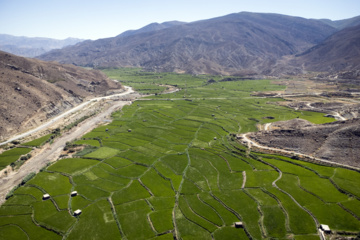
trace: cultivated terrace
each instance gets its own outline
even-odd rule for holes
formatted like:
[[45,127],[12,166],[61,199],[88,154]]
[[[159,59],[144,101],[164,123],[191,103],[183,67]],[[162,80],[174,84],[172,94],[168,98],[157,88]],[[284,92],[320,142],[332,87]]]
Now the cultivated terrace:
[[[295,110],[275,104],[284,99],[250,96],[253,91],[281,91],[286,88],[269,80],[246,80],[234,77],[231,81],[224,81],[218,76],[195,76],[170,73],[149,73],[136,69],[111,69],[103,71],[110,77],[121,81],[123,85],[133,86],[140,93],[151,94],[135,101],[112,115],[112,122],[96,128],[68,146],[86,145],[84,149],[71,157],[61,159],[46,168],[13,192],[12,196],[0,208],[0,239],[162,239],[320,239],[319,224],[329,225],[333,234],[356,236],[360,228],[360,174],[356,171],[339,167],[332,167],[275,155],[252,152],[237,141],[236,134],[257,131],[256,125],[297,118],[301,118],[317,124],[335,121],[321,113]],[[181,90],[168,94],[162,94],[167,85],[175,86]],[[236,222],[243,223],[235,227]]]

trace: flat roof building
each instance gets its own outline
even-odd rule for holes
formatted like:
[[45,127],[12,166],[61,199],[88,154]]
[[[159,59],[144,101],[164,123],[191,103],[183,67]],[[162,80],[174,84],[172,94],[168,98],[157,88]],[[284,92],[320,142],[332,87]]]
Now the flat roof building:
[[326,233],[331,233],[331,230],[328,225],[322,224],[320,225],[320,229],[324,231]]
[[46,200],[50,198],[50,195],[46,193],[46,194],[43,195],[43,200]]
[[72,191],[71,193],[71,197],[77,196],[78,192],[77,194],[77,191]]
[[243,222],[236,222],[234,223],[235,227],[236,228],[243,228]]
[[83,212],[79,209],[78,208],[75,212],[74,210],[74,216],[77,216],[81,214]]

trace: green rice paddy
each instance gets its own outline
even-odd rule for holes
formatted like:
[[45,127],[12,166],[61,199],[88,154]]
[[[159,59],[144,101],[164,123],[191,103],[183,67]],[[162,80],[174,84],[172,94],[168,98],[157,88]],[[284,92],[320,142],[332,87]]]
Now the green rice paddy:
[[[315,123],[324,123],[332,120],[317,113],[296,111],[272,103],[282,99],[250,97],[252,91],[279,90],[284,86],[274,85],[268,80],[242,80],[230,82],[220,82],[217,76],[195,76],[166,73],[156,74],[143,72],[138,69],[105,70],[109,76],[123,81],[125,85],[134,85],[139,91],[159,93],[135,102],[112,115],[114,121],[105,127],[98,127],[75,143],[89,145],[95,147],[82,157],[59,160],[14,192],[14,196],[7,200],[0,210],[0,239],[175,239],[298,239],[318,239],[316,222],[329,225],[332,231],[358,233],[360,228],[360,173],[350,170],[319,165],[278,156],[257,153],[247,154],[245,148],[237,143],[233,134],[257,130],[255,124],[303,117]],[[160,84],[175,85],[183,89],[173,94],[160,94],[164,87],[156,87]],[[234,222],[243,222],[244,228],[234,228]],[[76,209],[82,209],[80,216],[72,216]],[[50,193],[50,199],[42,200],[44,193]],[[78,192],[77,196],[69,195],[74,189]],[[218,81],[210,84],[209,78]],[[272,115],[274,120],[266,119]]]
[[33,149],[22,147],[18,147],[11,149],[3,152],[3,153],[0,154],[0,170],[4,169],[5,168],[12,163],[13,163],[18,160],[21,156],[29,153]]
[[44,136],[28,142],[22,144],[23,146],[38,147],[47,142],[53,135],[52,133],[50,134],[48,134]]

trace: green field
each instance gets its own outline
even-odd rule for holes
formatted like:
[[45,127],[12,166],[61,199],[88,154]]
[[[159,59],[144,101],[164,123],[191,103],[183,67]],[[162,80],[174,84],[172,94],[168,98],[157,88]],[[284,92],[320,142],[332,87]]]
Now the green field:
[[[329,167],[278,156],[256,153],[246,154],[246,148],[237,143],[234,134],[257,130],[255,124],[303,117],[315,123],[324,123],[334,120],[317,113],[292,110],[272,103],[283,99],[251,97],[252,91],[281,90],[284,86],[272,84],[270,80],[244,80],[221,82],[218,76],[195,76],[170,73],[148,73],[135,69],[105,70],[109,76],[146,93],[158,93],[135,102],[112,114],[113,122],[97,128],[74,143],[93,146],[80,157],[59,160],[14,192],[0,209],[0,238],[13,239],[65,239],[181,239],[318,239],[316,222],[329,225],[332,231],[358,233],[360,228],[360,173],[350,170]],[[170,94],[161,94],[165,87],[158,84],[179,86],[181,91]],[[234,228],[234,222],[242,221],[244,228]],[[83,210],[79,216],[71,216],[77,208]],[[47,200],[42,199],[43,193],[49,193],[51,197]],[[78,196],[69,196],[74,189],[78,192]],[[214,79],[216,83],[209,83],[208,79]],[[276,119],[267,119],[269,115]]]
[[23,146],[38,147],[40,146],[49,140],[53,135],[54,134],[48,134],[44,136],[39,138],[22,144]]
[[4,168],[18,160],[21,156],[29,153],[33,149],[22,147],[17,147],[3,152],[3,153],[0,154],[0,170],[4,169]]
[[49,134],[34,140],[28,142],[22,143],[20,147],[16,147],[9,150],[7,150],[0,154],[0,170],[4,169],[5,168],[10,164],[13,168],[17,168],[21,166],[24,162],[28,160],[31,156],[30,152],[31,152],[33,147],[39,147],[47,142],[55,136],[52,132],[51,134]]

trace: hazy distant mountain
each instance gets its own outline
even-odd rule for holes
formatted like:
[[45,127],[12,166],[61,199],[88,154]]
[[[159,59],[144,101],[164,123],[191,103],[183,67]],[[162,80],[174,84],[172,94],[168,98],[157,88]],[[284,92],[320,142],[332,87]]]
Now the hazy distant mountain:
[[347,19],[334,21],[333,21],[329,19],[319,19],[325,23],[338,29],[341,30],[345,28],[356,26],[360,24],[360,16],[355,17]]
[[69,38],[62,40],[53,39],[47,38],[34,38],[13,36],[5,34],[0,34],[0,50],[4,51],[20,56],[29,57],[33,57],[37,56],[54,49],[58,49],[62,48],[66,46],[72,45],[85,40],[73,38]]
[[300,53],[322,41],[327,37],[338,30],[319,20],[314,20],[275,14],[269,14],[242,12],[221,17],[168,27],[161,30],[141,32],[130,35],[120,35],[114,38],[102,39],[94,41],[86,41],[75,46],[66,47],[60,50],[54,50],[39,57],[44,60],[54,60],[64,63],[71,63],[82,66],[101,67],[117,67],[132,66],[141,67],[152,70],[198,73],[219,73],[223,74],[252,73],[266,73],[277,60],[283,56]]
[[119,35],[117,36],[120,37],[124,37],[147,32],[155,31],[167,28],[174,26],[185,24],[185,22],[175,21],[169,21],[171,22],[157,23],[152,23],[144,27],[137,30],[130,30],[126,31]]
[[30,128],[36,127],[49,118],[69,109],[82,102],[83,98],[105,95],[108,91],[121,88],[120,84],[107,78],[107,76],[100,71],[96,70],[90,70],[70,65],[63,65],[52,62],[46,62],[35,59],[30,59],[14,55],[0,51],[0,110],[0,140],[4,140],[8,137]]
[[360,25],[344,29],[334,34],[328,38],[320,44],[297,56],[295,60],[298,66],[302,65],[305,69],[310,71],[325,72],[323,71],[330,72],[358,70],[360,69]]

